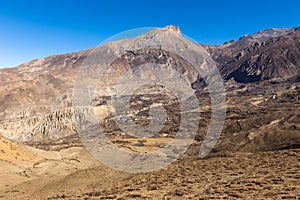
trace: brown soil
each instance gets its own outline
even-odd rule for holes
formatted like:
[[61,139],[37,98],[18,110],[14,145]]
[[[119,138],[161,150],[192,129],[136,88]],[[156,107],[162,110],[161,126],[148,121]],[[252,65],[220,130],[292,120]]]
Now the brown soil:
[[[22,168],[22,166],[18,166],[13,169],[13,164],[3,161],[6,165],[1,164],[1,172],[6,168],[11,167],[1,177],[1,187],[0,196],[4,199],[295,199],[300,198],[300,149],[281,150],[256,153],[240,153],[227,152],[213,153],[205,159],[199,159],[195,156],[191,156],[187,154],[179,160],[162,170],[144,174],[130,174],[113,170],[94,161],[82,148],[72,147],[71,148],[58,152],[63,158],[58,160],[54,159],[33,163],[33,167]],[[192,154],[198,150],[199,145],[193,145],[188,152]]]

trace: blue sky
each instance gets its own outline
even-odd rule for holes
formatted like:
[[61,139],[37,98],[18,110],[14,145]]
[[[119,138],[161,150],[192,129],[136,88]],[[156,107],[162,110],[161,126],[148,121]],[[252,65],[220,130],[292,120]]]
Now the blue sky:
[[242,35],[273,27],[289,27],[300,26],[300,1],[296,0],[259,0],[245,1],[229,0],[191,1],[187,0],[175,1],[152,0],[148,1],[136,0],[125,1],[107,0],[103,1],[99,0],[72,1],[68,0],[42,0],[38,1],[22,0],[0,0],[0,67],[11,67],[36,58],[82,50],[96,46],[110,36],[129,29],[144,27],[163,27],[169,24],[180,26],[183,33],[191,37],[200,43],[219,44],[232,39],[237,39]]

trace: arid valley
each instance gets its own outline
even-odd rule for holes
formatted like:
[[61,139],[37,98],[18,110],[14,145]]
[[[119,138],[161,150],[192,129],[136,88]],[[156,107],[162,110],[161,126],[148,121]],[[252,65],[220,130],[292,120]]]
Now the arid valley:
[[[210,94],[206,83],[207,79],[203,77],[179,56],[161,49],[145,49],[127,52],[111,64],[114,72],[105,84],[114,84],[116,79],[124,73],[124,69],[142,79],[150,75],[144,71],[136,71],[134,67],[145,63],[156,62],[171,75],[177,73],[192,87],[200,108],[189,111],[200,115],[198,119],[191,118],[189,123],[199,122],[198,130],[186,152],[174,162],[159,170],[145,173],[128,173],[110,168],[93,157],[77,133],[75,121],[76,115],[73,98],[73,91],[77,73],[93,49],[37,59],[13,68],[0,68],[0,199],[168,199],[300,199],[300,27],[264,30],[250,35],[242,36],[239,40],[227,42],[221,45],[211,45],[193,44],[204,50],[213,59],[221,74],[226,92],[226,116],[220,137],[210,153],[203,158],[199,158],[198,153],[207,132],[212,111]],[[178,115],[179,103],[169,90],[163,94],[141,92],[131,97],[130,106],[132,113],[114,116],[111,107],[112,98],[98,94],[94,95],[91,104],[106,135],[115,146],[130,152],[145,153],[161,149],[173,140],[182,119]],[[134,137],[122,132],[116,123],[116,118],[125,119],[126,115],[140,127],[150,124],[149,109],[150,105],[158,102],[164,106],[168,117],[159,133],[151,137]],[[168,42],[168,38],[179,38],[182,46],[190,46],[182,36],[179,28],[172,25],[157,29],[138,37],[106,44],[120,49],[128,44],[144,44],[143,41],[157,41],[162,40]],[[162,91],[156,84],[150,89]],[[128,87],[132,87],[135,83],[128,82]]]

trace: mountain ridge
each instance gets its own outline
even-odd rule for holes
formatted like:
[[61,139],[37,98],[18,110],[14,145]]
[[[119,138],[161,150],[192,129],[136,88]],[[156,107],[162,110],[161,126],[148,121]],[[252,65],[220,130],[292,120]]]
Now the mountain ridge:
[[[72,105],[72,92],[77,72],[83,62],[92,50],[90,49],[79,52],[52,56],[31,61],[23,64],[15,68],[0,69],[0,94],[2,97],[0,100],[0,134],[15,140],[37,140],[39,141],[67,136],[76,132],[73,124]],[[253,43],[245,48],[243,53],[232,55],[229,60],[222,65],[216,58],[215,60],[219,67],[221,74],[226,82],[226,87],[230,88],[232,84],[238,90],[243,87],[248,88],[242,84],[249,83],[251,88],[253,82],[278,81],[287,84],[286,82],[290,80],[289,87],[300,79],[291,75],[294,73],[299,73],[299,64],[298,59],[292,71],[288,71],[280,66],[282,62],[276,63],[281,57],[275,59],[275,65],[266,67],[272,71],[274,67],[280,69],[273,74],[267,70],[263,70],[255,67],[257,62],[251,61],[251,57],[261,54],[268,54],[269,56],[278,55],[285,48],[285,40],[292,41],[296,49],[288,59],[292,59],[300,55],[297,49],[299,46],[299,31],[295,29],[295,31],[286,35],[277,36],[261,43]],[[201,90],[195,83],[201,81],[201,77],[185,63],[180,61],[180,59],[173,55],[166,54],[161,50],[151,51],[149,59],[157,59],[170,68],[179,65],[176,69],[190,80],[190,84]],[[126,56],[133,59],[122,59],[115,63],[118,69],[122,71],[122,66],[130,67],[133,63],[137,64],[141,64],[147,52],[127,52]],[[180,34],[180,29],[174,26],[170,26],[155,32],[148,34],[151,41],[151,34],[163,33],[170,31],[175,34]],[[247,81],[242,81],[236,78],[244,74],[246,70]],[[107,112],[105,108],[99,106],[99,112],[106,116]],[[260,69],[263,75],[259,78],[253,76]],[[276,55],[272,51],[265,51],[265,48],[273,49],[276,47]],[[245,64],[249,63],[250,69],[249,74]],[[118,41],[113,44],[122,44],[122,41]],[[101,105],[102,100],[98,100],[97,104]],[[286,33],[286,30],[278,33]],[[283,76],[278,76],[275,74],[282,74]]]

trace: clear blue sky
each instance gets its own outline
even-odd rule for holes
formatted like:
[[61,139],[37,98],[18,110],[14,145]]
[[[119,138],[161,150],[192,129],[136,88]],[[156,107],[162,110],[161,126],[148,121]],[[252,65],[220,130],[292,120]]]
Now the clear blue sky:
[[253,0],[249,1],[223,0],[192,1],[186,0],[178,1],[150,0],[146,1],[140,0],[121,1],[109,0],[83,0],[79,1],[73,0],[41,0],[37,1],[25,0],[0,0],[0,67],[14,66],[32,59],[51,55],[77,51],[97,46],[101,41],[114,34],[130,29],[141,27],[163,27],[169,24],[180,26],[182,32],[201,43],[218,44],[233,39],[237,39],[242,35],[273,27],[292,27],[300,25],[300,0]]

